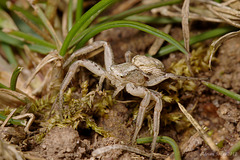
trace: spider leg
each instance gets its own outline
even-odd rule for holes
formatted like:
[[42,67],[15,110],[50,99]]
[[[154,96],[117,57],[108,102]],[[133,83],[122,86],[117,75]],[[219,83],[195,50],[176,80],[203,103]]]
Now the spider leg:
[[189,77],[176,75],[172,73],[162,73],[162,74],[158,76],[154,76],[154,78],[152,78],[145,83],[145,86],[153,86],[158,84],[169,78],[175,80],[181,79],[182,80],[198,80],[196,81],[202,80],[206,80],[205,78],[201,78]]
[[127,83],[126,86],[126,88],[127,92],[134,96],[141,97],[143,97],[143,99],[140,105],[139,111],[137,119],[136,127],[135,132],[133,138],[133,142],[134,142],[137,136],[137,135],[141,128],[146,110],[146,109],[150,102],[150,100],[152,100],[156,102],[154,110],[153,125],[153,139],[151,147],[151,154],[152,152],[150,159],[152,159],[152,156],[156,145],[157,137],[159,133],[160,127],[160,117],[162,109],[162,97],[161,93],[157,92],[153,90],[150,90],[144,87],[139,86],[135,86],[135,85],[131,83]]
[[[84,60],[79,60],[75,62],[70,66],[68,71],[62,83],[60,88],[59,95],[58,100],[59,98],[59,104],[58,109],[63,107],[63,98],[64,92],[69,84],[76,73],[78,68],[81,66],[86,68],[93,73],[99,76],[101,76],[105,74],[105,70],[99,65],[94,62],[89,60],[83,59]],[[54,109],[57,103],[57,100],[56,100],[53,105],[53,107]]]
[[112,98],[113,96],[113,98],[116,97],[119,92],[123,90],[125,86],[121,85],[119,86],[115,86],[117,87],[113,94]]
[[137,116],[136,127],[134,135],[132,141],[134,143],[140,130],[143,123],[144,117],[146,110],[146,109],[149,104],[151,99],[150,92],[148,91],[146,91],[144,96],[140,104],[140,106],[139,111]]
[[151,146],[151,154],[152,152],[150,159],[152,159],[152,156],[156,146],[157,137],[159,133],[160,127],[160,117],[162,109],[162,97],[161,93],[151,90],[151,95],[155,102],[156,102],[154,110],[153,123],[153,140]]
[[136,123],[136,127],[132,142],[134,143],[136,139],[137,135],[138,134],[140,130],[144,119],[144,114],[145,116],[146,109],[150,102],[151,98],[151,93],[147,88],[139,86],[135,86],[135,85],[131,83],[127,83],[129,84],[126,84],[126,91],[132,95],[135,96],[139,97],[143,97],[142,101],[141,101],[139,110]]
[[193,77],[182,76],[176,75],[172,73],[166,73],[166,76],[172,79],[177,80],[177,79],[184,80],[193,80],[197,81],[202,80],[207,80],[207,78],[203,78]]
[[127,51],[125,54],[125,61],[129,63],[131,63],[133,53],[131,51]]
[[[67,59],[63,65],[63,69],[64,68],[71,63],[74,59],[75,58],[79,56],[85,55],[93,51],[102,47],[104,47],[104,61],[107,72],[108,71],[110,70],[110,66],[112,66],[114,62],[113,59],[113,54],[112,50],[110,46],[107,42],[103,41],[96,41],[94,42],[90,45],[84,47],[76,51]],[[89,58],[93,56],[91,56],[86,57]]]
[[103,83],[106,77],[105,73],[104,75],[101,76],[99,80],[99,85],[98,89],[99,91],[102,90]]

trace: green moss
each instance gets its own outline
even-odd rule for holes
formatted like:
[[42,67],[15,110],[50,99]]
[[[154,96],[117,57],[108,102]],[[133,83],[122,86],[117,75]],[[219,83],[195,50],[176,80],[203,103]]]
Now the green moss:
[[[40,115],[39,120],[40,125],[45,128],[45,131],[49,131],[52,127],[56,126],[63,127],[71,126],[75,129],[77,129],[80,123],[85,124],[85,128],[90,128],[96,132],[104,136],[109,136],[109,134],[96,124],[93,117],[103,116],[107,113],[109,109],[113,104],[114,102],[111,96],[111,91],[94,91],[88,92],[88,81],[82,83],[81,87],[81,93],[77,93],[77,88],[69,88],[67,92],[64,93],[64,107],[62,111],[62,118],[56,113],[59,112],[56,108],[53,114],[49,117],[52,106],[57,96],[46,97],[44,100],[43,98],[36,101],[31,107],[31,111],[36,114]],[[42,132],[41,134],[37,136],[38,141],[40,141]]]

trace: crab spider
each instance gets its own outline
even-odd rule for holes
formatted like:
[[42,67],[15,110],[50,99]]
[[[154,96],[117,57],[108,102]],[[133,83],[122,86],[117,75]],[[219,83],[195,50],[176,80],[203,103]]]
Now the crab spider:
[[164,72],[164,66],[160,60],[151,57],[147,57],[143,55],[137,55],[131,58],[131,53],[127,52],[125,55],[126,62],[121,64],[115,64],[112,50],[110,46],[107,42],[103,41],[97,41],[92,44],[82,48],[73,53],[65,62],[63,65],[63,69],[67,66],[77,57],[81,56],[86,55],[91,52],[102,47],[104,48],[104,58],[105,68],[94,62],[90,60],[86,59],[82,59],[78,60],[71,64],[65,77],[61,85],[58,99],[54,102],[54,107],[59,99],[59,106],[62,107],[63,103],[63,94],[67,87],[70,82],[76,73],[79,67],[84,67],[90,71],[94,74],[100,77],[99,83],[100,89],[105,78],[110,80],[111,84],[116,87],[116,89],[113,94],[114,98],[119,92],[125,88],[127,92],[134,96],[138,97],[143,98],[140,104],[139,110],[136,122],[136,127],[135,132],[133,136],[133,141],[134,143],[140,130],[143,122],[147,106],[150,104],[150,101],[155,101],[155,104],[153,120],[153,139],[151,147],[151,152],[153,153],[156,145],[157,135],[158,137],[160,126],[160,115],[162,108],[162,97],[161,93],[155,91],[147,88],[147,87],[156,85],[169,78],[173,79],[196,80],[200,80],[197,78],[187,77],[175,75],[171,73]]

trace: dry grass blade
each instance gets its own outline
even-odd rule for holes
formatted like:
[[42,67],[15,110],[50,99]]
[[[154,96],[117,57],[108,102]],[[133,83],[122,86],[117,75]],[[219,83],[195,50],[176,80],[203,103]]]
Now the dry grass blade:
[[221,45],[221,44],[229,39],[233,38],[234,37],[240,36],[240,31],[235,31],[237,32],[231,32],[227,34],[226,34],[215,41],[211,43],[213,44],[210,45],[210,47],[208,51],[208,55],[210,55],[209,62],[209,68],[211,68],[211,63],[213,56],[216,51]]
[[137,3],[138,3],[142,0],[129,0],[124,2],[123,0],[124,3],[121,3],[120,6],[119,4],[117,8],[113,10],[112,14],[118,14],[124,11],[129,9]]
[[[151,155],[150,153],[146,153],[143,151],[137,148],[132,147],[124,145],[116,144],[112,145],[103,147],[97,149],[92,152],[92,156],[95,157],[100,156],[100,155],[110,151],[113,150],[118,149],[119,151],[119,149],[128,151],[136,153],[140,155],[147,156],[145,157],[150,157]],[[154,157],[157,159],[163,159],[167,157],[165,155],[157,154],[154,153]]]
[[184,45],[189,54],[187,55],[186,60],[187,66],[191,75],[193,75],[193,72],[191,68],[190,61],[190,47],[189,43],[190,39],[189,26],[188,20],[189,22],[189,8],[190,0],[185,0],[182,8],[182,29],[184,41]]
[[[206,7],[215,15],[219,18],[223,20],[225,22],[229,24],[239,28],[240,27],[239,22],[240,15],[240,11],[229,6],[228,5],[237,1],[233,1],[229,3],[217,3],[213,1],[203,0],[197,0],[199,1],[207,3]],[[236,6],[238,5],[236,2]]]
[[202,145],[203,141],[203,140],[200,136],[198,132],[197,132],[189,138],[182,146],[181,144],[181,153],[184,154],[191,151],[195,150],[198,146]]
[[185,0],[183,4],[182,11],[182,25],[183,35],[184,41],[184,45],[188,52],[190,51],[189,42],[190,37],[189,30],[189,22],[188,24],[189,18],[189,6],[190,0]]
[[53,61],[59,60],[60,59],[61,61],[62,57],[60,57],[56,51],[53,51],[53,52],[49,54],[45,57],[44,57],[40,63],[36,68],[34,72],[27,81],[25,85],[26,88],[30,83],[32,80],[41,69],[47,64]]
[[17,106],[22,105],[26,103],[28,102],[26,101],[30,98],[28,96],[18,92],[7,89],[5,89],[1,88],[0,91],[0,104],[3,105],[14,107],[19,107]]
[[240,11],[238,11],[232,8],[224,6],[218,7],[213,6],[213,9],[224,14],[224,16],[225,14],[227,18],[234,20],[234,19],[237,20],[238,20],[238,19],[240,16]]
[[[148,55],[154,56],[160,48],[165,40],[161,38],[157,37],[153,44],[150,48],[148,52],[150,54]],[[167,25],[163,28],[163,32],[167,33],[168,34],[169,33],[172,26],[173,25],[169,24]]]
[[212,150],[219,153],[220,152],[219,150],[211,138],[212,137],[210,137],[206,134],[205,133],[201,126],[198,123],[187,111],[182,104],[178,103],[178,105],[180,109],[191,123],[197,131],[201,136],[207,143]]
[[16,150],[16,147],[14,145],[8,144],[1,139],[0,140],[0,155],[1,159],[6,160],[23,160],[26,158],[23,158],[22,153]]
[[5,126],[9,120],[13,115],[17,109],[15,108],[7,117],[1,126],[1,128],[4,128]]
[[227,23],[238,28],[240,28],[240,24],[239,24],[227,17],[227,15],[221,13],[216,11],[212,6],[208,5],[207,4],[208,9],[217,16],[223,20]]
[[[237,2],[237,0],[232,0],[234,1],[229,0],[225,2],[221,3],[218,3],[214,1],[204,0],[197,0],[197,1],[209,4],[210,5],[213,7],[214,7],[215,10],[221,12],[221,13],[225,13],[228,17],[236,18],[240,16],[240,11],[237,10],[231,7],[230,6],[231,3]],[[238,4],[235,5],[238,6]]]
[[45,15],[39,6],[35,4],[30,0],[28,0],[31,5],[37,13],[39,17],[42,21],[46,28],[48,30],[55,42],[58,50],[60,50],[61,46],[62,46],[62,43],[56,33],[53,27],[49,21],[46,17]]
[[[205,9],[193,8],[191,8],[191,12],[189,14],[189,19],[192,20],[208,21],[212,22],[216,22],[220,23],[224,21],[218,18],[209,11]],[[165,6],[160,8],[152,9],[152,13],[155,14],[160,13],[162,15],[169,17],[181,17],[181,10],[178,6],[168,7],[170,6]]]
[[50,67],[46,74],[44,79],[41,84],[41,85],[34,89],[32,92],[33,95],[37,95],[41,93],[46,85],[49,83],[49,77],[51,77],[53,73],[53,68],[55,67],[51,67],[51,69]]
[[224,5],[228,5],[232,3],[239,1],[237,0],[228,0],[228,1],[221,3]]
[[34,31],[46,40],[50,42],[54,42],[49,35],[44,32],[41,30],[33,23],[24,16],[21,12],[15,11],[13,12],[21,19]]
[[64,10],[62,18],[62,28],[61,26],[62,30],[62,34],[64,38],[66,37],[68,33],[67,27],[67,23],[68,13],[67,15],[68,11],[69,10]]
[[147,157],[150,157],[150,154],[146,153],[139,149],[131,147],[124,145],[117,144],[113,145],[107,146],[100,148],[99,148],[95,150],[92,152],[92,156],[96,157],[97,156],[110,151],[115,149],[119,149],[126,150],[132,152],[139,153],[137,154],[143,155]]
[[[191,1],[191,3],[189,9],[189,19],[214,22],[221,23],[228,23],[232,25],[238,26],[238,22],[240,14],[240,11],[231,7],[230,4],[236,3],[237,5],[237,1],[232,1],[228,3],[227,2],[229,1],[222,3],[218,3],[213,1],[205,0],[198,0],[194,1]],[[151,10],[153,14],[159,13],[162,15],[170,17],[182,17],[182,10],[178,6],[174,5],[172,6],[168,6],[157,8]],[[184,3],[185,4],[188,2],[185,0]],[[185,8],[185,6],[184,5],[182,9]],[[211,7],[211,11],[209,7]]]

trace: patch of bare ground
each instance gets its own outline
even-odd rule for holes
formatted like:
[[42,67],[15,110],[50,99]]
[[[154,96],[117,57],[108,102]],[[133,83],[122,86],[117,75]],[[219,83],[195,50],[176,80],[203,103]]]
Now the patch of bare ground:
[[[211,136],[215,143],[218,144],[223,143],[221,150],[225,152],[229,156],[229,150],[231,146],[240,140],[240,132],[239,128],[240,124],[240,104],[239,102],[205,87],[206,86],[201,86],[198,90],[198,106],[194,112],[194,116],[198,121],[201,125],[205,126],[211,130],[213,134]],[[210,82],[217,85],[221,86],[227,89],[235,92],[239,94],[240,92],[239,87],[240,89],[239,77],[240,79],[240,46],[239,42],[240,38],[234,38],[225,42],[220,48],[217,55],[216,54],[217,59],[214,63],[211,72],[206,73],[210,78]],[[219,155],[212,152],[206,144],[204,144],[197,149],[184,155],[185,159],[193,159],[194,156],[196,160],[197,159],[219,159]],[[236,153],[235,155],[229,158],[235,160],[239,158],[239,153]]]

